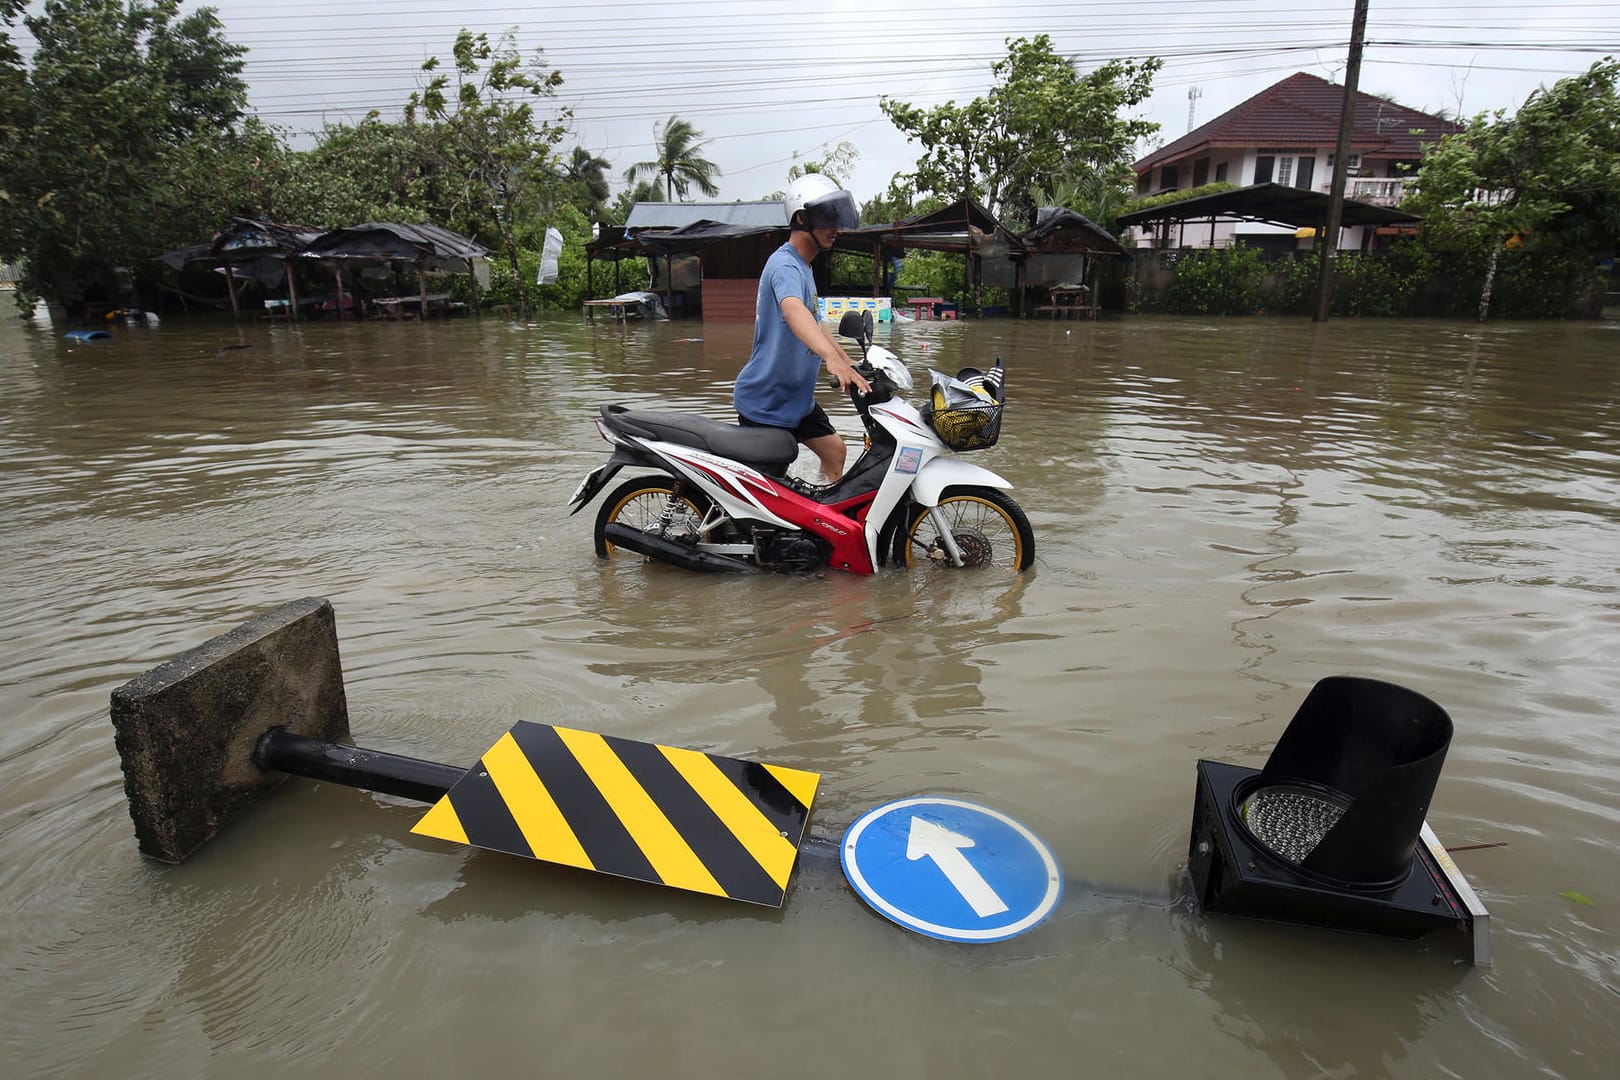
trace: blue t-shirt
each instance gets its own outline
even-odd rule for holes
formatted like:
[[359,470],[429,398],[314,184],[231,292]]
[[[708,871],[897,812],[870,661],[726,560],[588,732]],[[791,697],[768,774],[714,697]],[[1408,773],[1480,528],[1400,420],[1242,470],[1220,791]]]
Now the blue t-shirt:
[[751,355],[735,382],[733,401],[738,414],[756,423],[789,428],[796,427],[815,407],[814,393],[821,361],[788,327],[779,307],[783,299],[796,295],[806,306],[813,318],[819,318],[812,268],[789,243],[785,243],[769,257],[762,272],[756,302],[756,318]]

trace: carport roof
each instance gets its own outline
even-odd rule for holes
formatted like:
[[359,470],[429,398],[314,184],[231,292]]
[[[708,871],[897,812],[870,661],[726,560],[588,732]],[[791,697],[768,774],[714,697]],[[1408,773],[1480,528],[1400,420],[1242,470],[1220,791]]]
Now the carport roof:
[[[1116,222],[1119,227],[1143,226],[1161,222],[1180,222],[1221,218],[1236,218],[1291,227],[1319,227],[1326,222],[1331,201],[1330,195],[1272,183],[1266,183],[1169,203],[1121,215]],[[1411,224],[1419,222],[1421,217],[1391,208],[1345,199],[1342,205],[1341,222],[1344,227]]]

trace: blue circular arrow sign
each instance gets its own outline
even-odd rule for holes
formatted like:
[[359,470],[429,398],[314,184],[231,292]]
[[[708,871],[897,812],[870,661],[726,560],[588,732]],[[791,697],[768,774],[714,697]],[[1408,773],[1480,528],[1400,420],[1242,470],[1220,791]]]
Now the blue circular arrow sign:
[[1062,893],[1062,873],[1048,847],[1025,826],[997,811],[968,802],[946,798],[918,797],[889,802],[868,812],[852,824],[842,840],[841,861],[847,879],[861,898],[883,916],[915,932],[945,940],[980,943],[1006,940],[1032,929],[1054,909]]

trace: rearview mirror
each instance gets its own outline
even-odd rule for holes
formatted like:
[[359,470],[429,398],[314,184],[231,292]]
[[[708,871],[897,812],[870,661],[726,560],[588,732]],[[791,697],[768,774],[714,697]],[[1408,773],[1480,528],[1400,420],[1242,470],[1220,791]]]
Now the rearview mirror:
[[862,339],[866,333],[870,333],[869,321],[870,317],[869,313],[849,311],[843,314],[838,325],[838,333],[843,336],[858,340]]

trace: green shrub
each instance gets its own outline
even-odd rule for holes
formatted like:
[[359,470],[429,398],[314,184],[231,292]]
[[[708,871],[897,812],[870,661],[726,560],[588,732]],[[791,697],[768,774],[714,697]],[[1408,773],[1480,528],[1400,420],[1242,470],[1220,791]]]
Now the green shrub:
[[1222,181],[1208,183],[1195,188],[1174,190],[1127,200],[1122,213],[1130,213],[1218,193],[1237,189],[1239,185],[1229,182]]
[[1285,258],[1280,258],[1267,263],[1262,301],[1264,311],[1269,314],[1307,314],[1311,312],[1315,297],[1318,263],[1312,252]]
[[[1425,287],[1433,270],[1433,256],[1413,240],[1399,239],[1390,247],[1372,252],[1344,251],[1336,256],[1330,314],[1341,316],[1395,316],[1420,312]],[[1264,303],[1268,314],[1311,314],[1315,308],[1321,255],[1312,249],[1268,264]]]
[[1263,307],[1262,281],[1266,272],[1261,252],[1255,248],[1239,244],[1223,248],[1187,251],[1181,254],[1174,264],[1174,276],[1164,291],[1163,308],[1171,314],[1204,315],[1247,315],[1259,313]]

